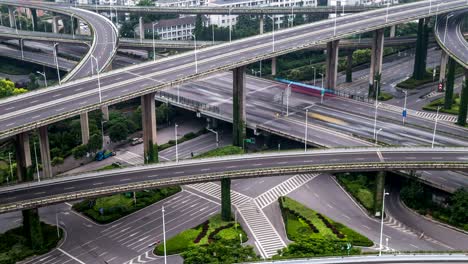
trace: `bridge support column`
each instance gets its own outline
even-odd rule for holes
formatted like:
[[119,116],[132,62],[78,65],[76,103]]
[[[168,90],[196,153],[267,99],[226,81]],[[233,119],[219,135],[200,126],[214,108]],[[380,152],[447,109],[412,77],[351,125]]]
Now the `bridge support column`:
[[449,58],[448,65],[448,69],[446,85],[445,96],[444,109],[451,109],[453,102],[454,88],[455,76],[456,62],[453,58]]
[[396,25],[394,25],[390,27],[390,38],[394,38],[396,35]]
[[421,80],[425,78],[426,72],[427,60],[428,38],[429,34],[428,33],[428,23],[429,19],[422,18],[424,19],[419,19],[417,39],[415,55],[415,60],[413,72],[413,78],[417,80]]
[[157,139],[156,123],[155,100],[155,93],[150,93],[141,97],[142,122],[143,132],[144,158],[145,164],[154,163],[158,163],[158,147],[156,139]]
[[39,216],[37,207],[33,209],[22,210],[23,222],[23,230],[24,234],[28,241],[28,242],[32,249],[37,250],[43,248],[44,242],[42,230]]
[[276,76],[277,70],[277,57],[273,57],[271,61],[271,74],[272,76]]
[[334,90],[336,88],[337,76],[338,59],[339,47],[339,40],[335,40],[327,43],[327,49],[326,70],[326,89],[330,89]]
[[59,33],[59,29],[58,24],[59,17],[57,16],[53,16],[52,21],[52,32],[55,33]]
[[15,23],[14,10],[16,9],[13,7],[8,7],[9,23],[11,28],[16,28]]
[[15,142],[16,159],[17,171],[17,178],[18,182],[28,181],[32,179],[32,171],[30,170],[32,165],[30,148],[29,141],[29,133],[25,132],[16,135]]
[[384,29],[379,29],[375,31],[374,30],[374,34],[372,42],[371,57],[371,61],[369,79],[369,89],[368,96],[374,98],[376,94],[380,92],[380,82],[382,70],[383,51],[384,43]]
[[245,65],[237,68],[233,69],[233,146],[243,147],[243,143],[245,138],[246,132],[246,125],[245,102],[246,95],[245,92]]
[[52,169],[51,162],[50,151],[47,126],[43,126],[38,129],[39,133],[39,141],[41,158],[42,166],[42,174],[43,178],[48,178],[52,177]]
[[346,77],[346,82],[351,83],[352,81],[352,71],[353,57],[353,53],[351,50],[347,55],[347,60]]
[[88,113],[86,112],[80,114],[81,135],[82,139],[82,143],[83,145],[88,144],[90,135],[89,130],[89,124]]
[[144,32],[144,26],[143,19],[141,16],[139,19],[139,28],[138,26],[139,32],[140,42],[142,42],[143,41],[145,37]]
[[221,212],[222,220],[226,221],[230,221],[231,219],[231,202],[230,191],[231,179],[227,178],[223,178],[222,180],[221,178]]
[[467,119],[468,105],[468,69],[465,69],[465,77],[463,81],[461,94],[460,97],[461,101],[460,102],[460,106],[459,111],[457,124],[461,126],[465,126],[467,124],[466,119]]
[[259,15],[259,30],[260,34],[263,34],[264,32],[264,17],[263,15]]
[[37,31],[38,27],[37,29],[37,10],[33,8],[30,8],[31,17],[32,21],[32,25],[34,30]]
[[446,52],[442,50],[441,53],[440,71],[439,78],[439,83],[443,83],[445,82],[446,74],[447,65],[449,57],[447,53]]
[[103,106],[102,108],[101,106],[102,116],[103,120],[105,121],[109,121],[109,107],[107,106]]
[[381,217],[382,201],[385,184],[385,179],[386,173],[385,171],[381,171],[377,173],[376,178],[376,187],[374,201],[374,208],[375,216],[379,217],[380,215]]

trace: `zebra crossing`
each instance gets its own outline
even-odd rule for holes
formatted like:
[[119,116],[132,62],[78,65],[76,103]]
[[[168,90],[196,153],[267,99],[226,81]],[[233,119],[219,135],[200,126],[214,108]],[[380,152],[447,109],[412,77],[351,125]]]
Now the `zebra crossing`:
[[[408,115],[418,116],[419,117],[432,120],[435,120],[437,113],[428,112],[412,110],[411,109],[407,109]],[[453,123],[457,121],[457,116],[452,115],[442,114],[439,113],[438,118],[439,122],[440,121],[450,122]],[[384,109],[400,113],[403,111],[403,108],[398,106],[382,103],[380,107]]]
[[257,247],[264,258],[269,258],[277,254],[278,250],[286,247],[286,244],[271,223],[264,213],[257,205],[253,200],[249,200],[241,205],[242,206],[237,207],[240,217],[244,220],[253,236]]
[[138,264],[151,263],[153,262],[154,264],[157,259],[159,259],[149,255],[152,255],[151,251],[148,251],[126,262],[123,263],[126,264]]
[[122,153],[118,153],[115,157],[117,159],[130,165],[134,166],[138,165],[142,165],[144,162],[143,156],[129,151],[126,151]]
[[[221,198],[221,186],[215,183],[211,182],[207,182],[205,183],[191,184],[186,186],[210,196],[220,200]],[[231,190],[231,203],[235,206],[239,206],[251,200],[252,200],[252,198],[238,192]]]
[[299,174],[301,175],[296,175],[281,183],[269,190],[256,197],[254,200],[260,209],[264,208],[276,201],[280,196],[284,196],[300,187],[320,174]]

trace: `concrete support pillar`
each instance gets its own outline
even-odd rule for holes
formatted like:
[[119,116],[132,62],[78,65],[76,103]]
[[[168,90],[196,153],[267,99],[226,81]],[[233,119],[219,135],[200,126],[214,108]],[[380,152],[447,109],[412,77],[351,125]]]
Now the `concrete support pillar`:
[[353,59],[353,53],[351,50],[347,55],[347,60],[346,77],[346,82],[351,83],[352,81],[352,71],[353,65],[352,67]]
[[102,108],[101,106],[102,116],[104,121],[109,121],[109,107],[107,106],[103,106]]
[[384,29],[379,29],[374,32],[373,39],[372,41],[371,60],[369,79],[369,94],[368,92],[369,97],[375,97],[377,91],[381,89],[376,89],[375,85],[380,86],[380,81],[382,70],[383,51],[384,43]]
[[419,20],[418,26],[417,43],[416,41],[415,59],[413,73],[413,79],[418,80],[424,80],[426,73],[427,60],[428,38],[428,23],[429,19],[424,18]]
[[16,9],[13,7],[8,7],[9,21],[10,27],[12,28],[16,28],[15,23],[14,10]]
[[381,171],[377,173],[376,178],[376,186],[374,202],[374,208],[375,216],[379,217],[381,214],[383,194],[385,186],[385,180],[386,172],[382,171]]
[[326,70],[326,87],[324,88],[333,90],[336,88],[338,63],[339,45],[339,40],[335,40],[327,43],[327,49]]
[[139,31],[140,41],[143,41],[145,37],[144,32],[144,26],[143,19],[141,16],[139,19]]
[[396,25],[394,25],[390,27],[390,38],[394,38],[396,35]]
[[43,126],[38,129],[40,150],[41,155],[42,169],[42,177],[44,178],[48,178],[52,177],[52,170],[50,152],[50,151],[47,126]]
[[59,33],[59,28],[58,23],[59,17],[57,16],[53,16],[52,21],[52,32],[55,33]]
[[80,114],[80,122],[81,128],[82,144],[84,145],[88,143],[89,141],[90,134],[89,130],[89,126],[88,113],[86,112]]
[[32,165],[30,148],[29,139],[29,133],[25,132],[16,135],[15,142],[16,161],[17,169],[17,178],[18,182],[28,181],[32,179],[32,174],[30,169]]
[[143,134],[144,156],[145,164],[150,163],[158,163],[158,147],[156,139],[157,139],[156,123],[155,100],[155,93],[150,93],[141,97],[142,124],[143,130]]
[[271,74],[272,76],[276,76],[277,70],[277,57],[273,57],[271,63]]
[[445,82],[446,74],[447,65],[449,57],[447,53],[446,52],[442,50],[441,53],[440,71],[439,78],[439,83],[443,83]]
[[243,143],[245,138],[246,132],[246,121],[245,100],[246,96],[245,91],[245,66],[241,66],[233,70],[233,145],[236,146],[243,147]]
[[449,58],[448,66],[448,70],[446,83],[445,90],[445,94],[444,109],[451,109],[453,104],[454,88],[455,78],[456,62],[453,58]]
[[222,220],[227,221],[231,221],[231,204],[230,189],[231,181],[229,178],[225,178],[221,180],[221,212]]
[[77,19],[76,21],[75,32],[76,35],[80,35],[82,34],[80,24],[81,20]]
[[38,31],[37,30],[37,10],[33,8],[30,8],[31,17],[32,21],[32,23],[34,30]]
[[261,15],[259,17],[259,30],[260,34],[263,34],[264,32],[264,17],[265,16]]
[[465,126],[467,123],[468,103],[468,69],[465,69],[464,73],[465,77],[463,81],[461,93],[460,98],[460,106],[459,111],[457,124],[461,126]]
[[44,244],[44,240],[37,207],[33,209],[22,210],[23,222],[23,232],[29,244],[32,249],[37,250],[42,249]]

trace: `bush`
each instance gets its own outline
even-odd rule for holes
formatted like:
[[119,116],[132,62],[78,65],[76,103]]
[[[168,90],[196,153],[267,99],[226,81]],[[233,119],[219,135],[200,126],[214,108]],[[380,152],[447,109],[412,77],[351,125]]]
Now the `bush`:
[[87,145],[80,145],[72,149],[72,153],[75,159],[79,159],[83,157],[87,154]]
[[54,157],[51,162],[51,165],[54,166],[59,165],[64,163],[64,159],[61,157]]

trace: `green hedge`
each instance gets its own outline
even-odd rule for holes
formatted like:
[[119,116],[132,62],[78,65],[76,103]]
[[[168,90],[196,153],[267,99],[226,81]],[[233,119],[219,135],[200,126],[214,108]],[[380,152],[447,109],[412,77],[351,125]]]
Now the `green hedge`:
[[357,199],[360,204],[364,206],[367,210],[372,211],[374,210],[375,184],[375,177],[372,177],[371,173],[343,173],[341,174],[337,174],[337,179],[344,188],[352,195]]
[[440,112],[458,115],[459,111],[460,103],[461,99],[459,94],[455,94],[453,104],[451,109],[444,109],[445,98],[443,97],[432,101],[428,104],[423,107],[423,110],[432,111],[437,111],[437,106],[443,106],[440,108]]
[[240,147],[229,145],[230,146],[226,146],[215,149],[209,151],[196,156],[196,158],[205,158],[223,156],[229,155],[244,154],[244,150]]
[[[279,201],[282,212],[287,234],[289,239],[295,241],[306,239],[317,239],[335,241],[339,242],[348,241],[353,245],[358,246],[372,246],[374,242],[344,225],[329,218],[315,211],[288,197],[280,197]],[[314,233],[307,223],[311,223],[319,231]],[[344,235],[344,237],[340,239],[340,235]]]
[[[148,190],[136,192],[136,206],[134,203],[133,193],[118,194],[110,196],[93,199],[86,199],[83,201],[73,205],[73,209],[84,214],[96,222],[103,224],[112,222],[120,218],[161,200],[181,191],[181,189],[178,185],[173,187],[168,187],[160,189]],[[103,208],[103,214],[100,213],[100,208]]]
[[[30,248],[27,244],[27,240],[23,233],[23,227],[21,226],[10,230],[0,235],[0,263],[5,264],[11,264],[16,263],[29,257],[35,255],[41,255],[46,253],[56,247],[61,238],[57,238],[57,231],[56,227],[41,222],[41,226],[45,243],[43,249],[39,250],[34,250]],[[60,232],[61,237],[63,232]]]
[[[234,224],[234,221],[227,222],[222,220],[220,214],[214,216],[208,220],[208,229],[206,233],[202,236],[198,243],[195,243],[197,236],[201,233],[203,228],[203,224],[190,229],[184,231],[178,234],[167,241],[166,246],[166,253],[170,255],[183,253],[193,246],[201,246],[206,245],[210,243],[209,239],[210,235],[217,229],[223,229],[219,231],[215,237],[215,240],[234,240],[239,241],[239,234],[243,234],[242,235],[243,242],[247,242],[248,238],[246,234],[242,229],[238,223],[237,228],[232,224]],[[154,252],[157,255],[164,255],[164,244],[162,243],[155,247]],[[224,228],[229,225],[233,225],[232,227]]]

